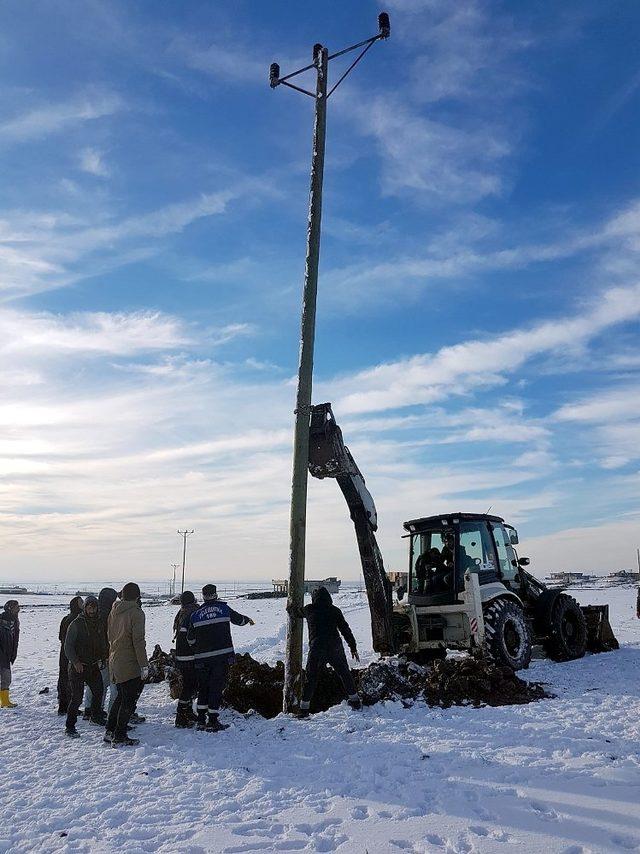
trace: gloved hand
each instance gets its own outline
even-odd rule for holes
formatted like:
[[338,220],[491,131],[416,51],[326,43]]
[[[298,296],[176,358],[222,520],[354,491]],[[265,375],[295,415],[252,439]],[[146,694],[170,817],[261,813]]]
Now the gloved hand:
[[248,618],[248,624],[253,626],[254,624],[255,626],[255,621],[251,618]]
[[356,662],[360,661],[359,655],[356,648],[355,647],[351,649],[351,653],[352,657]]
[[146,666],[141,668],[141,678],[143,682],[146,682],[149,676],[149,670],[148,666]]

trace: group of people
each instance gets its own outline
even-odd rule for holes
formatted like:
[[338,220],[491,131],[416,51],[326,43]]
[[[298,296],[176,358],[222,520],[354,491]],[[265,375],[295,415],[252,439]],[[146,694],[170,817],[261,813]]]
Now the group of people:
[[[72,738],[79,738],[77,723],[84,694],[84,719],[105,729],[104,741],[114,746],[139,744],[139,740],[128,735],[134,725],[145,721],[135,710],[149,672],[145,635],[145,618],[138,584],[129,581],[119,593],[111,587],[103,588],[98,596],[74,597],[60,625],[59,635],[60,643],[58,690],[58,714],[65,717],[65,733]],[[231,626],[255,625],[253,619],[237,612],[219,598],[215,584],[206,584],[202,590],[203,601],[200,605],[191,591],[182,592],[179,609],[174,621],[175,658],[180,685],[175,727],[218,732],[228,728],[219,719],[220,708],[234,654]],[[342,644],[343,637],[355,661],[359,660],[355,638],[341,610],[334,605],[327,589],[322,587],[313,592],[311,604],[299,609],[290,606],[289,612],[307,620],[309,633],[309,652],[300,710],[302,716],[308,715],[321,667],[331,665],[341,679],[351,708],[360,709],[361,704]],[[17,657],[19,633],[19,603],[12,600],[5,604],[0,620],[0,706],[15,708],[9,697],[11,668]],[[192,707],[196,697],[196,712]]]
[[[134,746],[140,742],[128,735],[133,721],[142,722],[142,717],[136,715],[136,706],[149,672],[149,667],[145,639],[145,616],[141,606],[140,589],[136,583],[128,582],[119,594],[112,588],[104,588],[97,597],[89,595],[83,600],[78,596],[70,601],[70,614],[63,618],[59,630],[60,647],[58,690],[58,715],[66,715],[65,732],[69,737],[78,738],[79,734],[76,726],[83,697],[85,705],[84,716],[93,724],[105,727],[105,743]],[[108,712],[105,708],[106,694],[110,690]]]

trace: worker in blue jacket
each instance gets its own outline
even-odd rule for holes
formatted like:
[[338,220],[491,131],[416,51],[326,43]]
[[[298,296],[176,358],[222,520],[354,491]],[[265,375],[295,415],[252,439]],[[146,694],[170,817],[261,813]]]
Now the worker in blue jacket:
[[234,658],[234,651],[230,627],[231,623],[241,626],[255,624],[252,619],[235,611],[225,602],[218,598],[216,585],[208,584],[202,588],[203,604],[191,614],[187,634],[187,640],[192,649],[198,684],[197,713],[197,729],[215,732],[228,728],[219,721],[219,709],[228,677],[229,668]]

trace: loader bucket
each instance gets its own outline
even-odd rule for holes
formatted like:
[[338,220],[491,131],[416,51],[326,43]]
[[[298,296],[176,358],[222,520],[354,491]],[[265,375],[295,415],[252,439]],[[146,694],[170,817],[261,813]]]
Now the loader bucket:
[[619,649],[619,644],[613,632],[609,619],[609,605],[591,605],[587,606],[580,606],[585,618],[587,629],[587,649],[591,652],[605,652]]

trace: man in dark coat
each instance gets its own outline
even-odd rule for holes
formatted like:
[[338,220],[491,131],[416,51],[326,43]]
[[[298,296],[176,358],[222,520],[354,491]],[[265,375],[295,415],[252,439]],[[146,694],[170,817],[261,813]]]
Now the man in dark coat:
[[355,660],[359,661],[356,642],[352,632],[341,610],[333,604],[331,596],[325,587],[320,587],[312,593],[312,603],[301,609],[296,609],[290,606],[288,610],[307,620],[309,639],[309,650],[305,672],[305,680],[300,707],[301,715],[307,715],[317,683],[320,668],[330,664],[339,676],[347,694],[349,705],[355,709],[360,709],[362,705],[345,654],[341,636],[345,639]]
[[193,711],[193,699],[197,689],[197,683],[194,660],[194,652],[187,639],[190,617],[199,607],[192,591],[184,591],[180,597],[181,607],[174,620],[174,634],[177,668],[180,672],[182,684],[182,688],[178,702],[175,724],[176,728],[186,728],[193,727],[196,721],[196,717]]
[[[117,591],[113,588],[109,587],[105,587],[98,593],[98,617],[104,636],[104,640],[108,649],[107,628],[108,618],[111,610],[118,597]],[[101,674],[103,682],[103,690],[102,707],[103,713],[106,696],[111,683],[109,679],[108,658],[104,662],[104,666],[101,670]],[[91,707],[93,700],[91,689],[87,686],[84,697],[84,712],[83,717],[90,720],[91,714]],[[109,712],[114,702],[116,695],[115,686],[110,693]],[[103,718],[106,720],[106,715],[103,714]]]
[[66,715],[71,697],[71,692],[68,671],[68,667],[69,663],[64,651],[64,644],[68,628],[70,624],[82,611],[84,602],[81,596],[74,596],[69,603],[69,613],[62,619],[59,630],[59,639],[61,644],[59,656],[59,674],[57,686],[58,704],[58,715]]
[[216,585],[209,584],[202,588],[204,603],[190,615],[186,639],[192,648],[198,681],[197,713],[198,717],[197,728],[211,732],[216,732],[229,727],[219,722],[218,715],[223,693],[227,683],[229,667],[234,658],[234,652],[230,624],[241,626],[254,624],[253,620],[231,609],[227,603],[218,599]]
[[20,609],[19,603],[14,600],[10,600],[5,603],[4,608],[0,616],[0,708],[14,708],[18,705],[11,701],[9,691],[12,677],[11,667],[16,660],[19,640],[20,625],[18,616]]
[[78,737],[76,724],[85,684],[89,684],[93,697],[91,712],[91,722],[99,725],[103,724],[102,704],[103,686],[101,671],[108,656],[108,650],[98,616],[98,602],[96,597],[87,595],[82,613],[71,622],[68,628],[65,640],[64,649],[69,662],[68,668],[71,691],[71,697],[67,711],[66,732],[70,737]]

